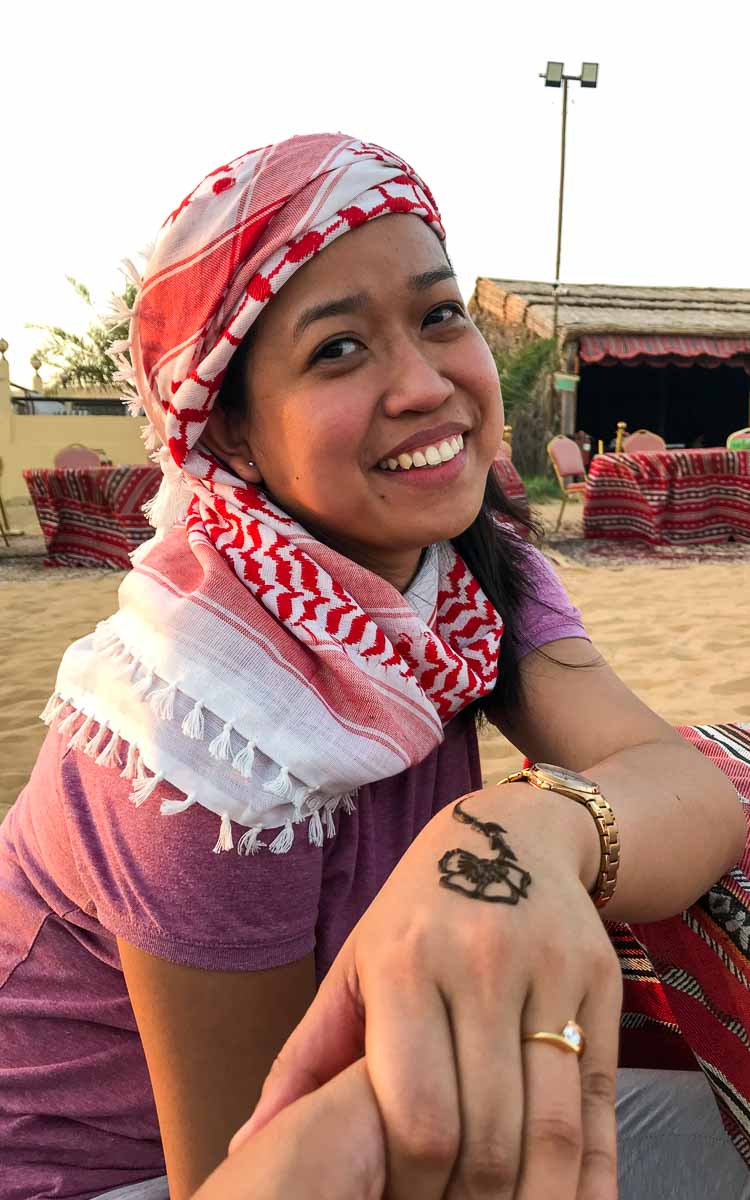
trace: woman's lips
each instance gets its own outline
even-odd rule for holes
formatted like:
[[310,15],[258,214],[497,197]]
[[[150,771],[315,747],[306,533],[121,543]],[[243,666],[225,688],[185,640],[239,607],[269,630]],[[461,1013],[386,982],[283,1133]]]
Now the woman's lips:
[[400,486],[428,488],[438,486],[443,486],[455,480],[461,474],[466,464],[467,454],[465,446],[459,450],[450,460],[434,466],[412,467],[408,469],[385,470],[380,467],[376,468],[379,476],[388,481]]

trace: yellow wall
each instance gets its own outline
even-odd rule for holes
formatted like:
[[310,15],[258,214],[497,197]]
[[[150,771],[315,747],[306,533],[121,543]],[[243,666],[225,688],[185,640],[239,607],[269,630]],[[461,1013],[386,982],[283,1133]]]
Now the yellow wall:
[[6,360],[0,358],[0,457],[2,461],[1,494],[5,500],[29,496],[22,474],[23,469],[52,467],[55,454],[72,443],[79,442],[93,449],[102,449],[115,465],[130,464],[144,464],[149,460],[140,433],[144,421],[122,416],[23,415],[12,412]]

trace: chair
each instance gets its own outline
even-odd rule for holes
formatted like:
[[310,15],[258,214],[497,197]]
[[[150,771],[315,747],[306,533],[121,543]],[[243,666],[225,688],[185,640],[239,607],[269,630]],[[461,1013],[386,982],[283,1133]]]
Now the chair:
[[730,434],[726,442],[726,448],[732,450],[750,450],[750,427],[746,427]]
[[660,435],[645,429],[640,429],[624,437],[622,448],[624,452],[643,452],[662,451],[666,449],[666,442]]
[[101,463],[100,454],[96,451],[89,448],[80,443],[74,443],[60,451],[54,456],[54,469],[69,469],[99,467]]
[[[582,496],[586,487],[586,472],[580,447],[570,438],[559,434],[548,443],[547,449],[562,495],[562,502],[554,532],[559,530],[565,508],[569,499]],[[582,481],[574,478],[583,476]]]

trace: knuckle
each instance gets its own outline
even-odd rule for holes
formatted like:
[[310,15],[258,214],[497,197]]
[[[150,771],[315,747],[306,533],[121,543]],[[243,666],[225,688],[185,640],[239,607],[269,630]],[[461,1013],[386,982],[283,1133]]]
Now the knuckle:
[[400,1153],[406,1158],[424,1167],[447,1171],[452,1168],[458,1156],[460,1145],[460,1130],[458,1120],[453,1121],[444,1114],[431,1116],[426,1110],[417,1120],[411,1117],[398,1129],[393,1130],[393,1140],[397,1143]]
[[616,952],[607,935],[597,938],[595,945],[591,949],[589,956],[594,972],[599,976],[604,978],[620,976],[620,963]]
[[584,1149],[581,1162],[581,1178],[584,1196],[589,1195],[589,1182],[592,1184],[591,1197],[599,1197],[603,1194],[601,1189],[604,1184],[616,1182],[617,1174],[617,1158],[615,1148],[601,1145],[591,1145]]
[[563,977],[569,965],[570,954],[569,947],[564,947],[560,942],[546,938],[538,948],[539,955],[546,977],[550,979],[559,979]]
[[466,1146],[459,1166],[458,1176],[461,1196],[469,1200],[501,1196],[512,1192],[518,1173],[518,1156],[504,1140],[498,1137],[490,1137]]
[[582,1079],[582,1089],[584,1102],[605,1105],[614,1109],[616,1097],[616,1077],[610,1072],[599,1070],[592,1070],[583,1072]]
[[532,1118],[527,1125],[527,1141],[532,1151],[549,1153],[561,1160],[568,1162],[580,1159],[582,1151],[582,1132],[580,1123],[565,1115],[557,1114]]

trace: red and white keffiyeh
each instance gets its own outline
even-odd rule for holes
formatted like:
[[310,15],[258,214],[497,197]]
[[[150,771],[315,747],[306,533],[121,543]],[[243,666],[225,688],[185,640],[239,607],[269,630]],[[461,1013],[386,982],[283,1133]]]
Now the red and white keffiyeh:
[[347,230],[384,214],[413,212],[444,236],[432,194],[408,164],[381,148],[339,134],[300,137],[246,154],[211,173],[166,220],[139,286],[127,341],[114,347],[135,387],[133,411],[145,408],[165,477],[149,514],[157,535],[135,554],[134,569],[121,584],[119,611],[66,652],[44,720],[58,720],[71,745],[133,780],[132,800],[142,804],[163,780],[184,794],[184,800],[165,800],[161,811],[170,815],[198,802],[221,817],[216,851],[234,847],[233,821],[246,828],[236,848],[255,853],[264,829],[280,830],[269,846],[276,853],[290,849],[296,823],[307,820],[309,840],[316,844],[335,832],[333,814],[364,784],[388,778],[421,761],[442,739],[445,722],[495,686],[502,620],[450,544],[431,547],[410,590],[404,596],[384,580],[316,540],[257,488],[230,474],[198,442],[232,355],[263,308],[293,272]]

